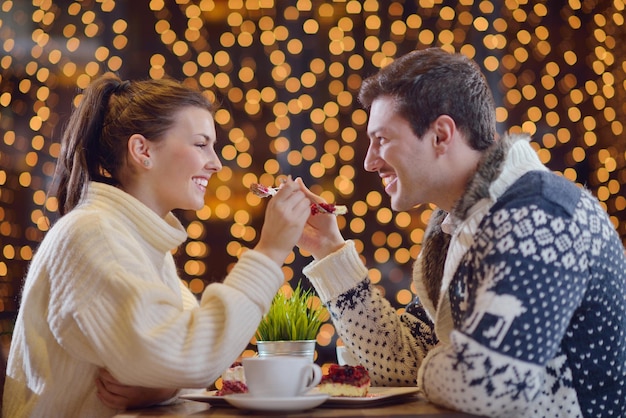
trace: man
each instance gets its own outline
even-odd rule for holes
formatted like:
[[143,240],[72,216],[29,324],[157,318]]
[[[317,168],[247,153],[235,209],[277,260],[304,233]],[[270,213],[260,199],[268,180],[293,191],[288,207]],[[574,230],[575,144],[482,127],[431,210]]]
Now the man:
[[[368,273],[351,241],[344,241],[333,217],[312,216],[298,245],[316,259],[304,270],[329,310],[340,337],[368,369],[375,386],[418,385],[430,401],[470,413],[496,417],[626,417],[626,261],[622,244],[606,213],[590,193],[543,167],[525,134],[496,139],[494,102],[486,81],[475,63],[462,55],[429,49],[408,53],[363,82],[359,98],[370,113],[368,127],[370,142],[364,165],[366,170],[377,172],[385,182],[392,209],[402,211],[430,202],[437,206],[427,227],[420,255],[414,265],[413,281],[418,295],[399,317],[366,277]],[[310,199],[321,199],[309,192]]]

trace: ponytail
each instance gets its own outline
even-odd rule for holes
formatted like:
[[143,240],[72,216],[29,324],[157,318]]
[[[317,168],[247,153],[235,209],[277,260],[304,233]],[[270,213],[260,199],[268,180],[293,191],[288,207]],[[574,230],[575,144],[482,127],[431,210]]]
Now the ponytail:
[[59,211],[62,216],[71,210],[78,204],[86,190],[89,180],[95,180],[112,183],[111,179],[104,176],[100,169],[99,159],[100,149],[100,141],[108,109],[108,104],[111,94],[117,91],[123,82],[116,76],[106,76],[95,81],[84,91],[82,99],[77,108],[73,111],[61,141],[62,146],[55,173],[56,195],[59,202]]

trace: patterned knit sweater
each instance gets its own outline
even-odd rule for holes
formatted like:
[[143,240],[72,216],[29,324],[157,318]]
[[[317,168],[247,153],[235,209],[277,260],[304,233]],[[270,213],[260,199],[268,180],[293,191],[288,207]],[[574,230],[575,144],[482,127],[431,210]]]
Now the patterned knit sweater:
[[601,205],[586,191],[543,167],[526,137],[505,137],[487,151],[465,194],[450,214],[435,210],[427,229],[421,253],[414,265],[414,284],[418,296],[399,316],[367,278],[367,271],[351,241],[337,252],[304,268],[329,310],[340,337],[368,369],[376,386],[418,385],[431,401],[462,411],[493,417],[617,417],[626,418],[626,261],[623,245]]
[[208,285],[199,303],[178,277],[171,251],[187,238],[184,228],[171,213],[164,220],[140,202],[117,188],[93,182],[83,203],[60,219],[46,235],[30,266],[10,350],[3,404],[3,417],[111,417],[116,412],[104,406],[96,396],[95,378],[99,367],[105,367],[122,383],[149,387],[204,388],[212,384],[246,347],[284,278],[282,271],[272,260],[252,250],[246,252],[223,282]]

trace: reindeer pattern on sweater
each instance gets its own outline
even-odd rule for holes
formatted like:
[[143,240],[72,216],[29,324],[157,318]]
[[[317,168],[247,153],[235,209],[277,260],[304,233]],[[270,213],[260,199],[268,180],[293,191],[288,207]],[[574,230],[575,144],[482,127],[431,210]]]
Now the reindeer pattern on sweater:
[[504,138],[486,155],[465,196],[450,215],[440,210],[433,213],[423,241],[422,251],[414,267],[414,283],[418,296],[399,316],[367,278],[367,269],[358,269],[359,258],[351,243],[330,259],[310,265],[304,270],[326,303],[341,338],[369,370],[375,385],[418,385],[431,401],[470,413],[495,417],[625,417],[626,413],[626,264],[623,246],[608,217],[593,195],[541,166],[526,138]]

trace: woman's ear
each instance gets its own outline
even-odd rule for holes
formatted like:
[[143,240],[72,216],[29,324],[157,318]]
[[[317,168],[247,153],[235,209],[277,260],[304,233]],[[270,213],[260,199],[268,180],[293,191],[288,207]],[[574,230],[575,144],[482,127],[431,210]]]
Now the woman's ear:
[[140,166],[146,168],[150,168],[152,164],[150,157],[150,143],[143,135],[139,134],[133,134],[128,141],[128,159],[129,163],[133,166]]

